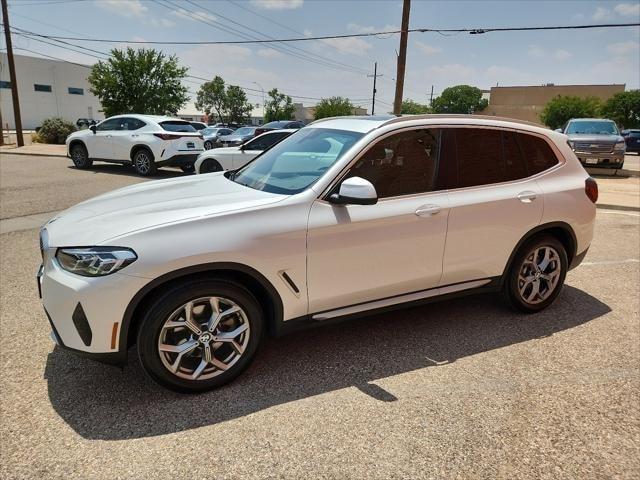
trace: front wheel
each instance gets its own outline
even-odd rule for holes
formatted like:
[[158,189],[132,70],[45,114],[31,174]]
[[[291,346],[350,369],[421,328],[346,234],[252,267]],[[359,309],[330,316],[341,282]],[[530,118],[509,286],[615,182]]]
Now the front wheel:
[[207,150],[213,149],[213,143],[210,141],[208,140],[204,142],[204,149]]
[[532,239],[524,244],[515,256],[504,286],[504,294],[508,302],[513,308],[528,313],[534,313],[544,309],[553,303],[562,289],[568,268],[567,252],[563,244],[553,236],[543,235]]
[[76,144],[71,147],[70,151],[70,155],[74,164],[76,168],[81,169],[86,169],[91,167],[93,162],[88,156],[87,150],[84,146],[80,144]]
[[172,390],[187,393],[197,393],[221,386],[236,378],[251,362],[261,340],[263,324],[263,314],[259,304],[250,292],[238,284],[221,280],[193,280],[179,285],[161,294],[152,302],[143,318],[138,334],[138,353],[143,367],[153,380]]

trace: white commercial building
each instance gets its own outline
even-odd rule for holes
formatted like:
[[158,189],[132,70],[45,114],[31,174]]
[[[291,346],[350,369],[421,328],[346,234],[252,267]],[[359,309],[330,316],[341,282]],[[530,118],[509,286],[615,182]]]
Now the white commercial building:
[[[24,129],[34,129],[42,124],[43,120],[53,117],[60,117],[74,123],[80,118],[100,120],[104,118],[98,98],[91,94],[87,77],[90,72],[90,66],[78,65],[66,62],[21,55],[14,55],[22,124]],[[7,56],[4,52],[0,54],[0,105],[3,127],[15,128],[10,79]]]

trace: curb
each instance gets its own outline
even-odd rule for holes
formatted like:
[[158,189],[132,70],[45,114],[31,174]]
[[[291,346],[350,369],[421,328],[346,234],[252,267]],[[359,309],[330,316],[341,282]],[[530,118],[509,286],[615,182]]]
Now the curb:
[[25,156],[45,157],[49,157],[68,158],[66,154],[52,153],[42,153],[22,152],[18,152],[2,149],[4,150],[0,150],[0,154],[22,155]]
[[622,169],[596,169],[586,168],[587,172],[591,175],[597,177],[602,177],[613,178],[617,177],[619,178],[640,177],[640,171],[636,170]]
[[627,211],[640,212],[640,207],[628,206],[621,205],[605,204],[601,204],[597,203],[596,206],[599,209],[615,210],[622,211]]

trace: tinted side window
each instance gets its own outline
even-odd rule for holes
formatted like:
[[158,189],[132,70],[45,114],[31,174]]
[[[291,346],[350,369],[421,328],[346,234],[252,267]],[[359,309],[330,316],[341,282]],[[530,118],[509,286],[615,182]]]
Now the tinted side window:
[[468,128],[456,129],[456,146],[458,165],[458,177],[457,188],[467,187],[497,183],[505,181],[505,173],[502,155],[502,147],[501,132],[497,130]]
[[126,117],[120,119],[119,123],[116,129],[119,130],[136,130],[146,125],[145,123],[140,120],[133,118]]
[[512,132],[504,131],[502,132],[503,148],[503,154],[505,173],[505,181],[518,180],[528,176],[526,165],[517,141],[516,133]]
[[99,131],[108,131],[115,130],[118,128],[120,120],[119,118],[115,118],[113,119],[109,119],[102,122],[98,125],[97,124],[96,130]]
[[532,135],[524,134],[517,134],[519,144],[523,154],[527,167],[528,175],[534,175],[550,168],[559,163],[553,151],[546,141],[541,138]]
[[371,182],[376,189],[379,198],[383,198],[427,192],[434,190],[435,178],[437,166],[439,143],[439,130],[433,129],[421,129],[396,134],[380,141],[367,151],[364,155],[354,166],[349,173],[349,177],[361,177]]

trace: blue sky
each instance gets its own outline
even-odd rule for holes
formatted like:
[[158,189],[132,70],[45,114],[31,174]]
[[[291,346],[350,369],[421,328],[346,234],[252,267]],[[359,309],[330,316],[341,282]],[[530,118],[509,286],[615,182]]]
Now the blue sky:
[[[44,34],[150,41],[157,40],[232,40],[240,38],[230,28],[254,36],[268,35],[273,38],[379,31],[399,28],[403,3],[398,0],[232,0],[73,0],[61,4],[59,0],[9,0],[11,21],[17,27]],[[499,85],[625,83],[628,89],[640,87],[640,28],[543,32],[440,35],[436,33],[413,33],[409,38],[405,96],[426,103],[432,84],[436,94],[448,86],[464,83],[484,88]],[[384,103],[377,106],[379,112],[388,111],[394,95],[395,54],[399,41],[397,34],[385,38],[371,37],[299,43],[288,53],[262,45],[222,46],[155,46],[177,56],[193,75],[208,78],[218,74],[228,82],[255,89],[275,87],[308,105],[316,101],[301,97],[347,96],[370,108],[372,80],[366,77],[366,71],[372,73],[374,60],[379,64],[378,97]],[[636,1],[412,1],[411,28],[494,27],[602,23],[640,22],[640,3]],[[13,45],[81,63],[93,63],[94,58],[17,36]],[[107,50],[114,45],[82,43],[97,50]],[[251,102],[261,103],[261,93],[248,91]],[[200,81],[192,79],[188,86],[195,91]],[[331,62],[331,68],[316,62]],[[301,59],[311,55],[315,62]]]

